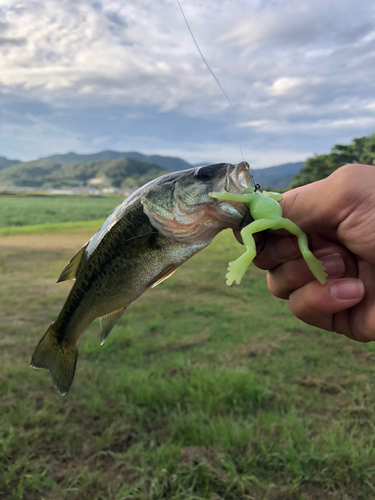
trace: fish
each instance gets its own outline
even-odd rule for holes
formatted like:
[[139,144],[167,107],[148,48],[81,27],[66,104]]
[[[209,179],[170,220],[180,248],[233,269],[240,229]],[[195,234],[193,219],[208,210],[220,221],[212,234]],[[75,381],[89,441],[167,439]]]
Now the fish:
[[65,395],[73,383],[78,355],[78,342],[81,335],[97,317],[100,321],[102,345],[127,307],[148,289],[156,286],[172,275],[182,264],[208,245],[219,232],[227,228],[238,230],[242,228],[250,213],[244,204],[215,199],[208,196],[211,191],[227,191],[231,193],[241,193],[250,186],[249,165],[244,161],[238,164],[222,163],[208,165],[166,174],[144,185],[127,198],[111,213],[98,232],[77,252],[59,276],[57,282],[73,279],[74,283],[58,317],[50,326],[38,344],[31,359],[31,367],[48,370],[53,384],[61,395]]

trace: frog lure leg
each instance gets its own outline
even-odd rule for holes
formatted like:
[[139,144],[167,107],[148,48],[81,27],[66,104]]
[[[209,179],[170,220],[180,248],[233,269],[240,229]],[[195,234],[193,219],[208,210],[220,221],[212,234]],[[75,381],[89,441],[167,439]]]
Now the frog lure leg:
[[208,193],[210,197],[221,200],[238,202],[246,204],[254,221],[241,230],[241,235],[247,251],[237,259],[229,264],[226,283],[229,287],[234,281],[239,285],[246,271],[256,256],[256,246],[253,234],[259,232],[270,229],[272,230],[285,229],[297,237],[300,251],[309,268],[317,280],[322,284],[326,283],[327,279],[324,266],[312,253],[309,249],[307,239],[305,233],[294,223],[290,220],[283,217],[282,208],[278,202],[282,199],[282,195],[278,193],[264,191],[260,192],[251,187],[244,190],[243,194],[233,194],[225,191]]

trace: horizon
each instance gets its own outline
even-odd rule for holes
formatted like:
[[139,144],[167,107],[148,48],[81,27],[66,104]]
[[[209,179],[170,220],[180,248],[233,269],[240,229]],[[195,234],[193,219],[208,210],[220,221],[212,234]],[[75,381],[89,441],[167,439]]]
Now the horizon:
[[[19,158],[10,158],[4,155],[0,154],[0,156],[8,160],[13,161],[19,161],[22,163],[47,159],[54,156],[66,156],[70,154],[74,154],[78,156],[84,156],[95,155],[103,153],[113,153],[124,154],[134,153],[146,156],[158,156],[170,158],[174,158],[182,160],[188,163],[194,167],[201,162],[193,163],[195,164],[189,162],[184,158],[168,155],[169,154],[163,155],[156,153],[146,154],[139,151],[120,151],[108,149],[92,152],[84,152],[68,151],[64,153],[59,152],[50,154],[51,155],[37,157],[23,160]],[[269,168],[273,168],[291,164],[301,163],[305,163],[306,159],[305,160],[293,161],[288,161],[275,165],[268,165],[260,167],[254,167],[250,166],[252,170],[261,170]],[[210,162],[208,163],[202,163],[208,165],[216,162]],[[94,161],[100,161],[99,159]]]

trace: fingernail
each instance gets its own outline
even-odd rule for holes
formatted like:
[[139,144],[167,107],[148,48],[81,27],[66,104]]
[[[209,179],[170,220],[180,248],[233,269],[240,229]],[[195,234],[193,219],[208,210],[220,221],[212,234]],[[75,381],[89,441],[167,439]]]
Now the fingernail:
[[344,276],[345,272],[345,264],[343,259],[340,254],[336,253],[337,254],[326,255],[322,257],[317,257],[323,264],[329,277],[331,278],[340,277]]
[[362,281],[354,279],[348,280],[341,280],[334,283],[329,286],[331,296],[336,299],[343,300],[348,300],[362,298],[364,294],[364,285]]
[[298,255],[298,253],[295,247],[291,241],[289,237],[282,237],[278,238],[271,242],[269,249],[271,256],[276,260],[280,261],[284,261],[289,259]]

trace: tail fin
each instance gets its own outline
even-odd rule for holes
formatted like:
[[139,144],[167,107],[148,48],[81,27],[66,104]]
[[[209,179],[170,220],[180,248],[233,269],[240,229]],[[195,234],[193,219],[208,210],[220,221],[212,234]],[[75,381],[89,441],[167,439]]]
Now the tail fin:
[[31,363],[31,367],[38,369],[47,369],[50,373],[51,378],[53,383],[61,395],[65,395],[69,390],[73,381],[78,354],[78,349],[76,344],[72,346],[63,346],[58,343],[56,337],[56,332],[54,326],[53,322],[37,346],[32,357]]

